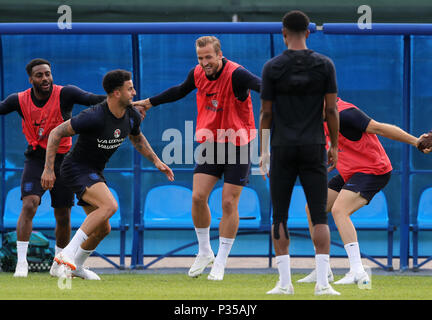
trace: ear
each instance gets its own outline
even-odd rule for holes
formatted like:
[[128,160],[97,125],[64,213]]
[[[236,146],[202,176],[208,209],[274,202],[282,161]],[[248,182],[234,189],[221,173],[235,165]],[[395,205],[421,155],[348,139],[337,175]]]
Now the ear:
[[310,30],[308,29],[307,28],[305,35],[306,40],[308,38],[310,34]]
[[221,59],[223,58],[223,53],[221,49],[217,55],[218,58]]
[[122,95],[121,94],[120,90],[117,89],[113,91],[114,97],[118,98]]
[[33,85],[33,81],[31,75],[29,78],[29,83]]

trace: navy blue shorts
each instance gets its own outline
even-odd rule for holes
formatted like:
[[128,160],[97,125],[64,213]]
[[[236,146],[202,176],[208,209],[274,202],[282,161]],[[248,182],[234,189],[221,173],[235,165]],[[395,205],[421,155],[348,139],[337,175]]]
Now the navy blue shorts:
[[[36,195],[41,198],[45,192],[41,185],[41,177],[44,169],[45,159],[33,156],[25,158],[24,168],[21,179],[21,201],[24,196]],[[60,167],[63,160],[63,155],[57,154],[54,166],[54,171],[56,176],[56,180],[53,188],[49,191],[51,196],[51,206],[54,208],[71,208],[74,204],[74,196],[72,191],[66,186],[64,178],[60,174]]]
[[75,193],[78,199],[78,205],[83,206],[88,206],[91,205],[81,199],[84,193],[85,193],[86,189],[99,182],[106,183],[106,179],[103,175],[102,171],[91,168],[90,166],[68,160],[63,162],[60,172],[67,185],[72,192]]
[[[220,180],[224,175],[224,182],[235,185],[244,186],[249,183],[249,176],[251,171],[250,148],[250,144],[242,146],[236,146],[230,143],[204,143],[199,147],[204,148],[197,162],[199,162],[195,167],[194,174],[199,173],[207,174],[218,177]],[[206,151],[213,152],[213,155],[207,156],[208,152]]]
[[389,181],[391,176],[391,171],[387,173],[382,175],[377,175],[362,173],[355,173],[349,180],[345,182],[340,175],[337,175],[331,179],[328,183],[328,188],[333,190],[339,192],[343,189],[349,190],[356,193],[360,193],[361,196],[369,202],[370,202],[375,195],[377,193],[385,187]]

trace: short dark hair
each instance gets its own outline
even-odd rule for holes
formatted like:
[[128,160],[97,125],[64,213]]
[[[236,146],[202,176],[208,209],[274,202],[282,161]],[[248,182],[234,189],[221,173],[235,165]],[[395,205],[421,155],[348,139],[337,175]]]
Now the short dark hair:
[[119,69],[110,71],[104,76],[103,81],[103,87],[107,94],[111,93],[118,88],[123,86],[124,82],[132,79],[132,75],[131,72],[124,70]]
[[285,14],[282,21],[283,23],[283,27],[292,32],[298,33],[307,31],[310,21],[309,17],[303,12],[298,10],[294,10]]
[[32,71],[33,67],[38,66],[36,65],[41,65],[45,64],[51,67],[51,66],[50,62],[44,59],[40,58],[38,58],[31,60],[26,66],[26,70],[28,75],[30,76],[32,75]]

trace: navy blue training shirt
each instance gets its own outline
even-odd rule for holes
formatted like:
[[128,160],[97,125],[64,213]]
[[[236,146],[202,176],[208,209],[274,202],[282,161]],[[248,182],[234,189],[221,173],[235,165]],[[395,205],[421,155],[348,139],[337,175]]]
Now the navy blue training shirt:
[[122,118],[116,118],[109,109],[106,100],[100,104],[82,111],[76,116],[71,119],[71,125],[73,129],[79,136],[71,151],[65,156],[65,161],[72,161],[87,165],[98,170],[102,171],[110,158],[128,136],[130,134],[136,136],[140,134],[141,115],[134,108],[129,107]]

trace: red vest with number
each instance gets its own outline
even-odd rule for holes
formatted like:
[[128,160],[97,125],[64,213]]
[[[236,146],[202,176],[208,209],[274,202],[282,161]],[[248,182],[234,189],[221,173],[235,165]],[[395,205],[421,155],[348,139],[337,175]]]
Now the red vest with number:
[[196,137],[198,142],[213,141],[224,143],[228,141],[238,146],[247,144],[256,137],[257,131],[255,126],[252,103],[250,93],[245,101],[238,100],[235,96],[232,87],[232,74],[240,65],[227,60],[222,72],[217,80],[212,81],[208,80],[203,69],[200,65],[196,66],[194,72],[194,78],[197,91],[197,106],[198,112],[196,130]]
[[[31,88],[25,91],[18,93],[19,103],[23,116],[22,125],[24,134],[29,144],[33,146],[33,150],[38,146],[47,149],[48,136],[53,129],[64,122],[61,112],[60,105],[60,91],[62,87],[57,85],[53,85],[53,89],[47,103],[41,108],[35,106],[31,98]],[[57,152],[63,154],[68,152],[72,145],[72,137],[62,138]]]
[[[338,146],[339,150],[338,155],[338,161],[336,167],[343,179],[345,181],[349,180],[353,174],[360,172],[363,173],[377,175],[381,175],[390,172],[392,169],[391,163],[387,155],[376,134],[371,134],[363,132],[361,139],[357,141],[353,141],[345,138],[340,132],[338,138]],[[337,106],[339,112],[349,108],[358,108],[355,106],[338,98]],[[324,125],[327,142],[327,147],[330,141],[327,124],[325,121]]]

